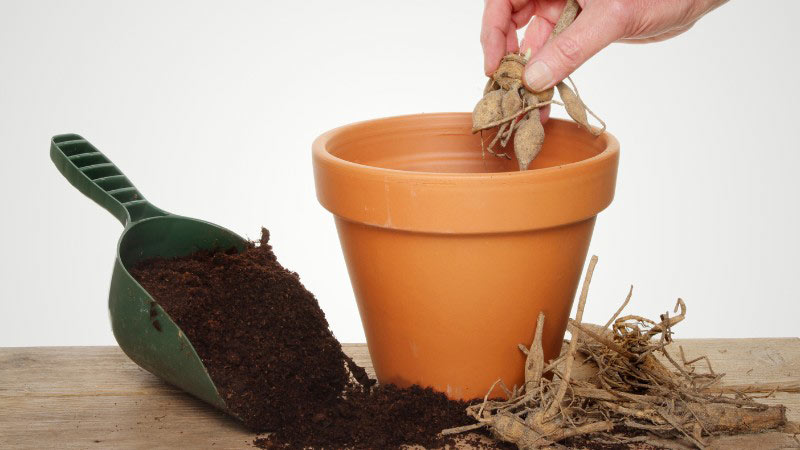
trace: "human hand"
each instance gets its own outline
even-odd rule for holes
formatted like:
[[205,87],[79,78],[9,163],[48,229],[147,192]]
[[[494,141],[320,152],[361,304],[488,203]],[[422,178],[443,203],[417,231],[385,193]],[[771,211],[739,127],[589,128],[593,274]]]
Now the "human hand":
[[[550,88],[565,78],[591,57],[613,42],[641,43],[661,41],[678,35],[688,30],[701,17],[728,0],[577,0],[581,10],[573,23],[557,36],[548,41],[553,28],[565,6],[565,0],[486,0],[481,33],[485,73],[490,76],[498,67],[502,57],[510,52],[531,50],[531,57],[525,71],[523,80],[529,90],[537,92]],[[528,24],[521,44],[517,42],[516,30]]]

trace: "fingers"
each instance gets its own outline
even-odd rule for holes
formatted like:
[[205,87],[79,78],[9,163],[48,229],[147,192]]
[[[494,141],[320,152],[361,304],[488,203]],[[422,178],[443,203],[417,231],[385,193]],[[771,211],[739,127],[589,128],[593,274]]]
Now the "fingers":
[[488,77],[498,68],[501,58],[508,52],[515,52],[519,50],[516,31],[527,23],[533,15],[535,2],[528,0],[487,0],[485,5],[482,22],[481,39],[484,55],[484,68]]
[[552,31],[554,24],[540,16],[535,16],[526,29],[522,44],[521,43],[520,49],[523,53],[530,49],[532,55],[536,55],[548,39]]
[[482,45],[484,56],[484,68],[487,76],[494,72],[497,68],[501,59],[505,54],[507,42],[507,34],[511,21],[512,7],[508,0],[487,0],[484,9],[480,39]]
[[540,115],[540,119],[542,123],[546,123],[549,120],[551,108],[551,105],[547,105],[539,109]]
[[543,45],[539,52],[533,54],[531,61],[526,68],[524,79],[526,86],[534,92],[538,92],[550,88],[565,78],[593,55],[611,43],[622,37],[624,33],[624,10],[620,8],[592,7],[594,3],[590,3],[578,16],[575,21],[560,34]]
[[506,43],[504,55],[510,52],[517,52],[519,49],[519,45],[517,36],[516,31],[516,27],[513,23],[509,23],[508,28],[506,34]]
[[537,5],[537,1],[525,1],[520,7],[519,3],[514,9],[511,19],[515,25],[517,30],[521,28],[528,24],[535,12]]

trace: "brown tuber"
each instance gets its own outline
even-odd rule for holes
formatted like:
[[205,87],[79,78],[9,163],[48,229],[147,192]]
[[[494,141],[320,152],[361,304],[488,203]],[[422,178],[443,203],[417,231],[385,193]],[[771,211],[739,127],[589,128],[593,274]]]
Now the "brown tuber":
[[534,109],[528,113],[527,117],[519,122],[514,141],[514,151],[521,171],[526,170],[529,165],[541,150],[544,140],[544,130],[538,109]]
[[522,55],[511,53],[504,58],[498,68],[492,76],[492,78],[502,89],[507,90],[515,89],[519,87],[517,85],[520,81],[524,72],[524,68],[527,62],[527,58]]
[[587,111],[591,112],[586,106],[575,90],[574,92],[564,81],[557,84],[557,88],[562,101],[567,112],[573,120],[579,124],[588,131],[597,136],[602,133],[602,129],[600,130],[593,128],[588,121]]
[[522,109],[522,100],[519,93],[518,88],[515,88],[510,90],[506,91],[502,98],[501,103],[501,109],[503,117],[510,116]]
[[495,90],[487,93],[475,107],[472,115],[473,123],[473,128],[481,128],[487,124],[495,122],[503,117],[502,110],[502,102],[505,92],[502,90]]
[[565,108],[570,117],[585,128],[591,130],[591,129],[588,123],[588,118],[584,104],[574,91],[566,85],[567,84],[563,81],[557,84],[557,88]]
[[[552,100],[554,95],[554,89],[552,87],[546,90],[537,93],[533,93],[527,92],[532,95],[540,102],[548,102]],[[532,104],[536,102],[531,102]]]

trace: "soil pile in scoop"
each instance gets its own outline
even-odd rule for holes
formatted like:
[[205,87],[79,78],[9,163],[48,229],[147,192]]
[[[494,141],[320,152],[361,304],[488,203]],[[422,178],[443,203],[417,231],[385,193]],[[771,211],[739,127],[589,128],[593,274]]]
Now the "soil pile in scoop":
[[464,403],[448,400],[443,394],[418,387],[403,390],[391,385],[376,387],[365,371],[344,354],[315,298],[300,282],[298,275],[281,266],[268,243],[270,233],[263,228],[260,243],[252,243],[243,251],[232,249],[199,252],[185,257],[144,261],[133,268],[132,274],[165,310],[190,339],[232,414],[253,430],[276,432],[269,437],[257,439],[255,444],[264,447],[390,448],[406,443],[433,447],[446,444],[437,434],[443,429],[469,423]]

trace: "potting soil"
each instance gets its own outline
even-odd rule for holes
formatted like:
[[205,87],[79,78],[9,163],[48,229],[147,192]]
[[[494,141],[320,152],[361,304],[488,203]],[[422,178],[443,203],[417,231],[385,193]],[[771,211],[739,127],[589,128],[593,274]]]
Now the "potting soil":
[[392,385],[379,386],[343,352],[314,296],[301,283],[298,275],[281,266],[268,243],[270,233],[263,228],[260,243],[250,243],[244,251],[225,249],[198,252],[185,257],[144,261],[133,268],[132,274],[163,308],[189,338],[226,403],[229,412],[253,430],[274,432],[269,437],[256,439],[255,444],[261,447],[389,448],[414,443],[429,448],[447,444],[438,434],[444,428],[469,424],[470,420],[464,413],[465,403],[450,400],[443,394],[416,386],[404,390]]

